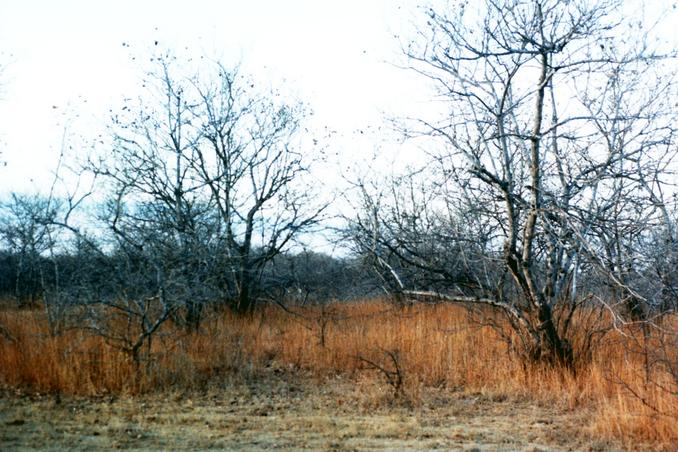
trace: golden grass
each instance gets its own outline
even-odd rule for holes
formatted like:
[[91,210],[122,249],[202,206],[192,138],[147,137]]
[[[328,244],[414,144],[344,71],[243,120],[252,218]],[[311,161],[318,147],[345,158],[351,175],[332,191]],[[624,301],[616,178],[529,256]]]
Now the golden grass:
[[[629,352],[631,339],[613,332],[594,350],[592,361],[573,374],[561,370],[530,366],[510,354],[508,347],[491,328],[471,322],[462,307],[449,305],[420,305],[396,310],[382,300],[345,304],[333,304],[325,308],[296,308],[292,314],[276,307],[267,307],[246,320],[227,313],[215,314],[205,322],[200,333],[186,334],[168,322],[154,338],[150,355],[138,373],[128,356],[101,338],[85,331],[73,330],[56,337],[50,337],[45,317],[41,311],[0,310],[0,322],[14,339],[0,338],[0,385],[31,391],[89,395],[116,392],[134,393],[175,389],[200,389],[226,375],[253,376],[267,368],[321,378],[338,373],[357,379],[370,378],[383,384],[394,363],[387,352],[393,353],[402,369],[403,385],[400,395],[415,403],[420,387],[433,386],[479,393],[494,397],[513,397],[578,409],[594,409],[599,414],[591,419],[590,432],[594,436],[625,441],[648,441],[666,444],[678,441],[678,423],[675,418],[657,414],[629,390],[634,391],[660,410],[677,413],[678,397],[670,396],[657,385],[646,385],[643,356]],[[653,374],[654,382],[669,377]]]

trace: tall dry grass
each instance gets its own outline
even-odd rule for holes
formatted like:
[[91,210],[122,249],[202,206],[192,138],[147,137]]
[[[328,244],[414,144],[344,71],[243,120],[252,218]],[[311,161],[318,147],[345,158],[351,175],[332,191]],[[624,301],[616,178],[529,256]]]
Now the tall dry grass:
[[[137,393],[175,388],[188,389],[201,388],[227,375],[254,376],[270,368],[320,377],[339,373],[353,377],[383,379],[386,372],[394,371],[392,355],[397,358],[404,382],[400,391],[415,399],[420,387],[433,386],[483,393],[494,396],[529,398],[542,403],[555,403],[571,409],[593,409],[599,414],[590,421],[592,434],[626,440],[669,442],[678,440],[678,424],[675,418],[657,413],[657,409],[676,413],[678,396],[667,394],[660,384],[648,384],[644,356],[633,351],[634,334],[610,333],[594,350],[590,361],[572,373],[558,369],[530,366],[511,354],[509,347],[492,328],[470,321],[463,307],[448,305],[420,305],[399,309],[377,300],[346,304],[333,304],[324,308],[296,308],[290,312],[271,306],[244,320],[227,313],[216,314],[204,323],[201,333],[188,334],[168,323],[157,333],[141,369],[136,369],[130,357],[99,337],[81,330],[72,330],[56,337],[50,336],[45,316],[41,311],[0,310],[0,321],[13,339],[0,337],[0,385],[32,391],[91,395],[112,392]],[[654,375],[653,383],[670,376]]]

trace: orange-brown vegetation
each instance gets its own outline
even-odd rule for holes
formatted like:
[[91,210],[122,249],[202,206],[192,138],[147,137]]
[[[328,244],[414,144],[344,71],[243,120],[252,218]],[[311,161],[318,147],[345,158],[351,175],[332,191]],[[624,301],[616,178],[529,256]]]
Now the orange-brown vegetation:
[[594,348],[590,361],[580,364],[575,372],[529,365],[512,354],[509,347],[492,328],[472,321],[462,307],[444,304],[396,308],[379,300],[315,307],[291,308],[289,312],[274,306],[266,307],[246,319],[227,313],[214,314],[205,321],[200,332],[188,334],[168,322],[155,336],[138,370],[126,354],[93,333],[78,329],[68,330],[57,336],[51,336],[42,310],[0,310],[0,323],[9,334],[0,338],[0,385],[32,392],[89,395],[203,389],[226,376],[254,377],[271,370],[321,379],[337,375],[358,380],[368,378],[391,390],[391,401],[399,400],[406,404],[416,404],[421,388],[434,387],[452,391],[467,391],[501,398],[514,397],[598,414],[590,419],[589,432],[593,437],[612,438],[631,444],[636,441],[669,444],[678,440],[678,423],[674,417],[656,412],[675,413],[678,399],[664,390],[674,382],[661,382],[670,375],[647,374],[645,356],[634,352],[636,331],[612,331]]

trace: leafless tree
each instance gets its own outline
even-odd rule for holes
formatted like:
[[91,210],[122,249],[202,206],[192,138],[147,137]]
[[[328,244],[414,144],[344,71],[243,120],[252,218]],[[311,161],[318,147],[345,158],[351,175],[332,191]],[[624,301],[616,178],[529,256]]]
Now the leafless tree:
[[67,238],[59,226],[67,221],[73,206],[71,197],[64,200],[56,199],[53,194],[47,195],[37,194],[31,195],[12,193],[9,199],[0,205],[0,236],[10,259],[2,270],[12,274],[13,280],[12,294],[20,306],[24,304],[31,306],[43,305],[51,334],[56,335],[60,334],[65,326],[65,314],[69,305],[68,301],[61,297],[60,289],[62,275],[58,256],[66,250],[64,242]]
[[111,188],[105,221],[118,248],[138,253],[155,262],[155,269],[162,268],[163,301],[172,305],[167,314],[175,318],[181,313],[188,329],[198,329],[203,308],[209,302],[224,301],[237,312],[246,313],[254,308],[262,273],[267,264],[287,247],[295,236],[317,223],[321,210],[311,196],[313,191],[302,180],[307,169],[303,161],[298,127],[304,115],[303,107],[280,102],[276,93],[259,95],[244,77],[216,62],[199,75],[182,75],[188,71],[167,54],[156,59],[157,68],[145,83],[149,93],[136,104],[129,102],[112,118],[112,151],[90,160],[87,168]]
[[[675,79],[669,67],[671,54],[651,48],[648,32],[636,18],[628,22],[619,13],[622,1],[488,0],[474,4],[459,1],[445,9],[426,9],[426,25],[404,49],[414,70],[435,83],[446,108],[442,119],[419,118],[405,133],[439,139],[424,173],[427,183],[403,182],[388,194],[363,189],[364,209],[354,224],[363,237],[363,247],[381,264],[382,272],[401,293],[491,305],[502,311],[524,343],[525,352],[535,360],[571,364],[574,358],[567,338],[574,310],[585,300],[598,299],[617,315],[617,306],[654,305],[656,300],[635,279],[647,267],[639,253],[644,239],[661,228],[672,235],[664,194],[670,191],[668,174],[675,153],[674,120]],[[414,268],[447,284],[408,285],[398,268]],[[610,290],[581,286],[583,273],[604,278]]]
[[299,135],[300,123],[305,114],[303,105],[290,105],[276,101],[277,92],[264,96],[248,92],[237,71],[230,71],[221,65],[216,65],[218,77],[209,84],[195,85],[198,96],[194,113],[194,120],[201,133],[200,139],[192,149],[191,165],[201,183],[209,189],[212,201],[220,217],[223,238],[229,264],[224,270],[228,275],[229,290],[233,295],[233,307],[239,312],[252,311],[256,297],[255,289],[265,266],[281,252],[301,232],[317,223],[324,207],[318,202],[310,185],[303,183],[303,177],[308,171],[308,158],[304,158]]
[[[200,288],[208,282],[191,280],[198,273],[191,271],[199,267],[208,254],[200,246],[209,247],[209,243],[198,243],[211,207],[202,197],[201,186],[189,171],[188,156],[199,137],[190,122],[193,113],[183,85],[178,82],[174,83],[170,71],[170,58],[159,59],[157,72],[152,72],[144,83],[148,90],[148,95],[134,102],[128,99],[120,110],[113,115],[110,131],[112,149],[90,159],[85,168],[110,187],[109,200],[102,219],[107,226],[117,250],[126,256],[131,256],[154,263],[158,291],[164,292],[163,303],[167,302],[168,283],[184,294],[182,306],[164,306],[165,317],[182,309],[187,327],[192,330],[199,326],[203,300],[199,295]],[[210,234],[204,234],[200,239],[210,240]]]
[[59,209],[57,204],[40,195],[25,195],[12,193],[9,199],[0,205],[0,236],[5,248],[17,259],[13,270],[14,282],[14,295],[19,305],[24,303],[31,304],[37,303],[44,289],[45,271],[44,260],[45,254],[54,244],[50,234],[50,229]]
[[321,304],[339,300],[343,301],[360,299],[374,294],[374,278],[368,267],[364,266],[359,259],[352,257],[342,257],[332,256],[307,249],[297,253],[286,253],[276,258],[264,273],[264,279],[267,284],[266,292],[271,294],[274,298],[281,302],[287,301],[294,305]]

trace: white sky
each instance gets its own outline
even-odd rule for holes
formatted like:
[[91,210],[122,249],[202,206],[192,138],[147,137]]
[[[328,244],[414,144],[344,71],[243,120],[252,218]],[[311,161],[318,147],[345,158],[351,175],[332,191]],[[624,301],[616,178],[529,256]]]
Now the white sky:
[[[415,2],[404,0],[351,0],[335,1],[291,0],[172,1],[0,0],[0,62],[8,65],[1,79],[4,85],[0,102],[0,144],[6,167],[0,169],[0,197],[10,191],[46,190],[57,160],[64,130],[78,153],[79,137],[89,138],[104,131],[108,110],[119,106],[123,97],[135,95],[144,66],[138,61],[149,55],[156,39],[163,47],[194,55],[220,58],[227,66],[240,62],[244,71],[260,82],[293,93],[314,111],[313,126],[319,128],[326,126],[337,131],[334,149],[345,160],[370,153],[380,142],[380,132],[361,134],[360,130],[373,131],[384,124],[384,115],[401,115],[423,106],[428,96],[421,79],[392,65],[401,59],[398,40],[393,36],[409,26],[415,15]],[[140,57],[132,63],[131,55]]]
[[[10,191],[45,191],[50,183],[65,129],[74,148],[71,154],[88,152],[79,144],[104,131],[109,109],[119,107],[124,96],[136,96],[144,66],[140,61],[151,54],[156,40],[162,47],[186,54],[219,58],[228,66],[241,62],[243,71],[259,82],[292,93],[315,111],[310,127],[323,131],[325,126],[338,132],[332,136],[331,152],[344,167],[352,163],[363,171],[369,170],[360,159],[368,157],[379,147],[392,159],[412,157],[414,147],[397,147],[384,117],[412,115],[432,107],[425,80],[392,64],[404,63],[395,34],[410,35],[412,23],[422,17],[416,6],[428,0],[99,0],[0,0],[0,64],[8,66],[0,78],[3,88],[0,97],[0,159],[8,165],[0,168],[0,199]],[[630,0],[631,10],[644,6],[651,11],[670,9],[671,2],[660,0]],[[678,27],[670,20],[664,37],[675,44]],[[388,166],[387,158],[380,158],[379,165]],[[325,168],[336,176],[336,168]]]

